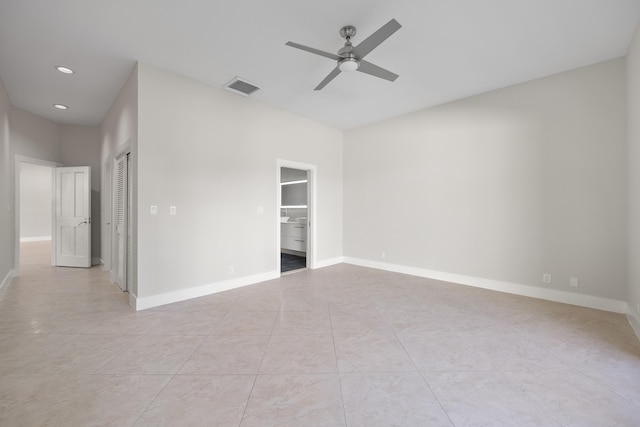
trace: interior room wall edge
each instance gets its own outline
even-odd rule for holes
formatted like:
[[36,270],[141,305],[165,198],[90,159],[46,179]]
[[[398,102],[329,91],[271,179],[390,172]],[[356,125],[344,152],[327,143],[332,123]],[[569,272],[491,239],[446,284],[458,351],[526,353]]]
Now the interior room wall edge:
[[639,25],[630,44],[626,60],[627,112],[627,210],[628,231],[627,240],[628,247],[627,254],[628,277],[627,300],[629,308],[628,318],[636,333],[640,339],[640,265],[638,261],[640,254],[640,118],[640,25]]

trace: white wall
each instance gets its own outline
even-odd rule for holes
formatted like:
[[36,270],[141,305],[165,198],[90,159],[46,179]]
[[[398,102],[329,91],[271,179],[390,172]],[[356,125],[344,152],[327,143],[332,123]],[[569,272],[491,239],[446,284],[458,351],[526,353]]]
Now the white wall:
[[11,107],[8,95],[0,78],[0,289],[7,285],[10,279],[14,263],[14,205],[13,176],[12,167],[13,161],[11,153],[9,116]]
[[20,239],[26,241],[35,240],[50,240],[52,235],[52,187],[53,183],[52,168],[47,166],[25,163],[21,163],[20,168]]
[[[138,217],[138,298],[169,293],[188,293],[190,289],[267,274],[277,274],[278,181],[277,158],[317,165],[317,258],[321,262],[341,257],[342,250],[342,132],[326,126],[192,80],[139,63]],[[150,205],[159,206],[158,216],[149,216]],[[177,216],[169,216],[169,208],[177,206]],[[229,266],[234,266],[235,274],[229,274]],[[259,206],[265,211],[257,214]]]
[[628,52],[627,61],[628,145],[628,184],[629,206],[628,216],[629,222],[629,252],[628,256],[629,276],[629,289],[627,299],[629,307],[629,318],[636,332],[640,337],[640,25],[636,30],[634,37]]
[[[619,308],[626,297],[626,230],[625,61],[618,59],[507,88],[345,132],[345,236],[344,253],[347,258],[411,267],[430,272],[453,274],[472,283],[486,283],[485,278],[496,283],[578,293],[613,300]],[[541,284],[542,272],[552,273],[552,285]],[[579,278],[579,288],[568,287],[571,275]]]
[[11,143],[14,154],[52,162],[61,162],[62,158],[62,142],[61,129],[60,125],[51,121],[16,107],[12,107],[10,116],[11,130]]

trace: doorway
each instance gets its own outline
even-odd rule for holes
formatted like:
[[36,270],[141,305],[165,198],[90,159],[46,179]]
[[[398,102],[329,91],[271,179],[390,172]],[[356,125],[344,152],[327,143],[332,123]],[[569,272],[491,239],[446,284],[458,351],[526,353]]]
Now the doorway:
[[[54,205],[54,179],[55,168],[62,165],[58,163],[20,155],[16,155],[14,166],[14,213],[14,259],[13,274],[16,278],[20,275],[22,258],[21,251],[22,242],[26,245],[31,244],[40,247],[37,255],[40,259],[44,257],[51,266],[55,265],[55,252],[52,248],[55,242],[54,217],[53,213]],[[44,210],[44,214],[35,210]]]
[[315,166],[302,164],[294,162],[278,161],[278,220],[279,252],[278,266],[281,274],[304,270],[313,266],[314,246],[314,206],[314,176]]
[[19,166],[20,179],[19,202],[19,227],[20,265],[21,269],[34,265],[49,264],[52,259],[52,241],[53,227],[52,223],[53,187],[53,175],[55,168],[51,166],[33,163],[21,162]]

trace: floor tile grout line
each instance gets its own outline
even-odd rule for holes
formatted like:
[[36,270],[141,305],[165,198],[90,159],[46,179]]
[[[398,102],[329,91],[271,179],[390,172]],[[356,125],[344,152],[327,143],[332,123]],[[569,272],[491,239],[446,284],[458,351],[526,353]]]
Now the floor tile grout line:
[[200,342],[190,353],[188,357],[184,360],[180,366],[176,371],[174,375],[178,374],[183,368],[185,365],[202,346],[206,340],[207,340],[208,336],[202,336],[202,340]]
[[340,391],[340,397],[341,401],[344,420],[344,425],[347,426],[349,425],[347,418],[347,413],[345,404],[344,399],[344,390],[343,386],[342,377],[338,363],[338,357],[337,352],[334,332],[333,327],[333,322],[330,310],[329,311],[329,320],[330,324],[332,341],[333,345],[334,355],[336,366],[336,373],[338,380]]
[[630,400],[626,397],[618,393],[617,391],[603,383],[602,381],[597,378],[591,376],[584,372],[578,367],[573,370],[583,377],[595,383],[599,386],[603,388],[623,400],[631,404],[636,407],[640,410],[640,403],[635,401]]
[[455,424],[451,418],[449,413],[444,406],[440,399],[436,394],[430,384],[425,375],[420,369],[414,359],[408,351],[403,343],[398,336],[395,329],[392,326],[391,330],[393,334],[405,353],[409,358],[416,369],[417,373],[421,378],[423,382],[429,390],[443,412],[447,417],[451,424],[451,425],[455,427]]
[[[243,420],[245,419],[249,403],[259,375],[262,364],[267,353],[273,330],[278,319],[280,311],[278,311],[271,327],[270,332],[261,357],[260,362],[257,367],[253,382],[250,390],[248,394],[246,402],[240,420],[239,426],[242,425]],[[282,299],[281,297],[280,306],[282,305]]]
[[171,374],[173,375],[166,375],[171,377],[169,379],[160,389],[156,394],[154,398],[150,400],[146,406],[141,410],[139,415],[136,419],[131,425],[131,427],[134,427],[138,422],[144,415],[152,404],[155,402],[165,389],[173,380],[175,378],[175,374]]
[[[506,375],[506,373],[498,370],[494,371],[499,375],[520,394],[524,398],[532,402],[535,407],[542,413],[546,412],[545,406],[543,402],[535,396],[532,396],[528,393],[514,381]],[[556,419],[556,414],[551,414],[546,416],[552,416],[554,420],[558,422],[559,426],[563,424],[560,420]],[[570,371],[574,371],[572,368]]]

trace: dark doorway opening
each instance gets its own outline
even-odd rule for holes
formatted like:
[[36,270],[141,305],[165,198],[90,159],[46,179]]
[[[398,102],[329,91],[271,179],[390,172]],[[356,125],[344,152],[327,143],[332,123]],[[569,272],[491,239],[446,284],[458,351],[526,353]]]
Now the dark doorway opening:
[[281,272],[286,272],[306,268],[306,256],[301,256],[285,253],[281,253]]

